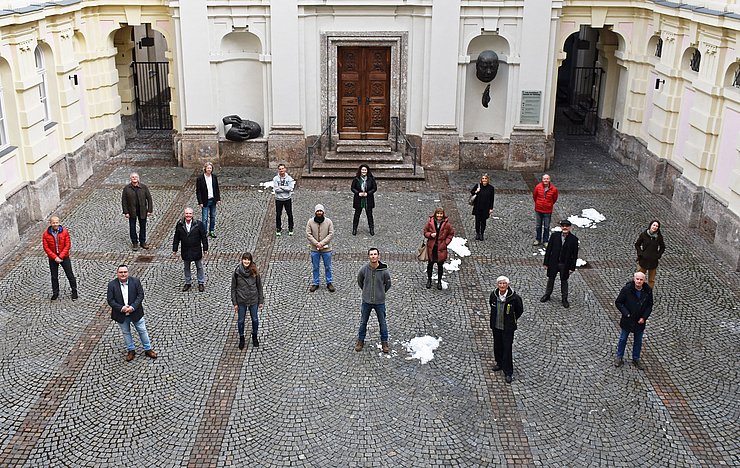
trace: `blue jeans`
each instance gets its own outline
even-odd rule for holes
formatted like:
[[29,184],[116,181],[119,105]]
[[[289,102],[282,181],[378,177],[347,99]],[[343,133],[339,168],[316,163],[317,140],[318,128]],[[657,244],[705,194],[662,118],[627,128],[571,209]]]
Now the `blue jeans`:
[[237,325],[240,338],[244,336],[245,319],[247,307],[250,313],[252,324],[252,337],[257,336],[259,325],[259,320],[258,316],[259,304],[248,305],[238,304],[238,318]]
[[137,217],[136,215],[129,215],[129,219],[130,237],[132,244],[146,244],[146,228],[147,218],[138,218],[140,228],[139,230],[139,234],[137,235],[136,227]]
[[327,284],[331,284],[333,281],[331,263],[331,251],[327,252],[321,252],[311,251],[311,255],[313,279],[312,284],[319,285],[320,281],[319,268],[320,259],[323,260],[325,271],[325,279]]
[[[208,201],[203,205],[202,210],[202,218],[201,220],[204,226],[204,227],[208,226],[208,231],[212,233],[215,229],[216,213],[216,201],[213,199],[208,199]],[[209,213],[210,215],[210,226],[209,223]]]
[[621,328],[621,333],[619,339],[617,349],[617,358],[623,358],[625,352],[626,344],[629,334],[633,333],[633,341],[632,360],[639,360],[641,351],[644,329],[638,332],[631,332]]
[[205,279],[204,270],[203,266],[202,259],[191,261],[184,260],[184,268],[185,284],[192,284],[191,263],[194,262],[196,266],[196,272],[198,284],[205,284]]
[[388,341],[388,331],[386,317],[386,308],[385,304],[371,304],[362,302],[361,309],[361,319],[359,327],[358,336],[358,341],[364,341],[366,336],[367,326],[371,310],[375,308],[376,315],[378,319],[380,330],[381,341],[385,342]]
[[535,212],[536,216],[536,240],[544,243],[549,241],[550,229],[551,214],[545,213]]
[[126,317],[122,323],[118,323],[122,332],[127,349],[129,351],[135,350],[135,345],[130,327],[132,323],[137,331],[144,350],[147,351],[152,349],[151,343],[146,328],[144,316],[138,322],[132,322],[130,317]]

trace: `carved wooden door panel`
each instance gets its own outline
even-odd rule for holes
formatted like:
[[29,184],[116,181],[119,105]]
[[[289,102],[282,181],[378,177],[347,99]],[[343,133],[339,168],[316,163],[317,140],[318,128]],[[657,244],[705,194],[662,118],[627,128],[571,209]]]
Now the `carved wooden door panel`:
[[341,139],[387,139],[389,130],[390,58],[390,47],[339,47],[338,52],[338,131]]

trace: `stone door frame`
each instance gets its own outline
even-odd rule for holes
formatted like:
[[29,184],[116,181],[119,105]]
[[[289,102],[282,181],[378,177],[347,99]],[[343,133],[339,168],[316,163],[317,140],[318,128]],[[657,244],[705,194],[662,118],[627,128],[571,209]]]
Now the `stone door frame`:
[[[324,129],[329,115],[338,116],[338,68],[337,51],[338,47],[354,46],[359,47],[390,47],[391,56],[389,113],[391,118],[398,117],[400,129],[406,133],[407,107],[408,33],[404,31],[386,31],[344,32],[321,32],[321,58],[320,77],[322,85],[320,128],[319,132]],[[337,124],[332,127],[332,138],[338,141]],[[394,128],[391,124],[388,142],[394,142]]]

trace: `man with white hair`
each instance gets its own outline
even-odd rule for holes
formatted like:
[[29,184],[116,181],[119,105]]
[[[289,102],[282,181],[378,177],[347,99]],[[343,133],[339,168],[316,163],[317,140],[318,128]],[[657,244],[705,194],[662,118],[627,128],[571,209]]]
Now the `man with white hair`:
[[614,366],[621,367],[628,337],[631,332],[633,336],[632,363],[635,367],[642,370],[643,366],[640,360],[640,355],[644,330],[646,322],[652,311],[653,301],[653,295],[650,286],[645,283],[645,274],[641,272],[635,272],[632,281],[627,282],[620,292],[615,302],[622,316],[620,322],[621,333],[619,338]]
[[523,312],[522,298],[511,289],[509,277],[499,276],[496,281],[498,287],[490,294],[489,303],[491,308],[490,325],[493,333],[494,347],[494,356],[497,364],[492,370],[497,371],[503,370],[506,383],[511,383],[513,374],[512,348],[513,348],[514,333],[517,328],[517,321]]

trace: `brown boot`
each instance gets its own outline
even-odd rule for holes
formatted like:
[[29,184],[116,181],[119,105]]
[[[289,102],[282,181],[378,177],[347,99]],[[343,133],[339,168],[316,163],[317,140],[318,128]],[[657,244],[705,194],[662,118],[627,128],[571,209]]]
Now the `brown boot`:
[[359,352],[363,349],[364,345],[364,341],[358,340],[357,340],[355,344],[355,351]]
[[390,350],[389,343],[386,341],[384,341],[380,344],[382,344],[382,352],[387,354]]

